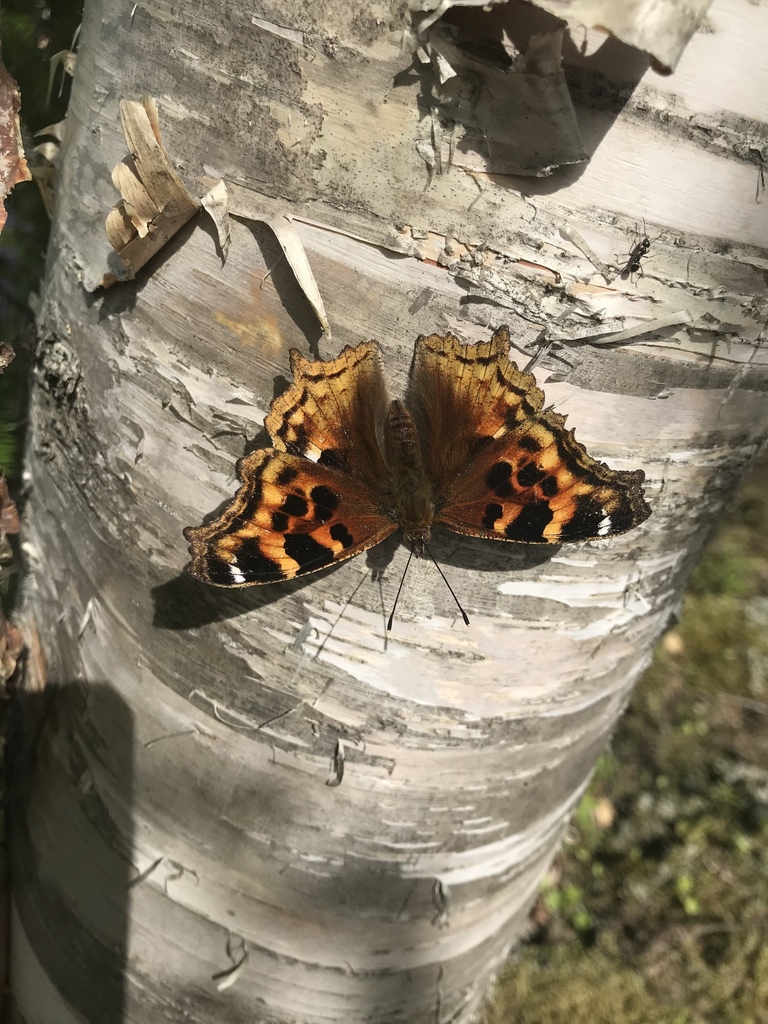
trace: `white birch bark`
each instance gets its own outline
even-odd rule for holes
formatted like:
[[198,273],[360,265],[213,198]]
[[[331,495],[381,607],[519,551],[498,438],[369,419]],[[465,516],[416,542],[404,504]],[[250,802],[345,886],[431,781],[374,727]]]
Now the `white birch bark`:
[[[474,1019],[525,915],[596,760],[679,599],[691,565],[766,433],[766,358],[758,339],[768,311],[767,202],[756,202],[757,153],[765,152],[768,28],[764,9],[740,0],[717,0],[671,77],[659,77],[636,50],[585,34],[564,37],[568,79],[560,77],[557,36],[530,46],[524,5],[458,12],[462,33],[486,44],[509,40],[528,52],[528,67],[468,56],[439,18],[417,39],[405,4],[166,4],[90,0],[85,12],[41,325],[29,466],[27,619],[42,635],[55,695],[26,797],[14,820],[15,895],[12,979],[17,1006],[28,1024],[91,1022],[465,1022]],[[390,638],[383,629],[407,553],[395,543],[300,582],[234,592],[207,589],[186,576],[182,531],[232,497],[235,459],[254,443],[293,346],[323,359],[372,336],[383,345],[392,391],[401,394],[416,335],[449,329],[471,342],[508,320],[524,364],[542,326],[561,342],[539,360],[537,379],[591,453],[620,469],[644,468],[653,516],[642,528],[617,539],[545,550],[441,535],[434,547],[473,623],[466,629],[432,566],[413,565]],[[156,96],[165,145],[190,192],[199,197],[223,176],[237,215],[223,267],[208,224],[193,220],[132,283],[94,291],[113,261],[102,225],[116,197],[109,175],[125,155],[117,101]],[[644,220],[652,248],[640,279],[606,281],[583,251],[610,265],[632,248]],[[282,251],[300,242],[333,332],[326,338]],[[645,330],[612,346],[571,341],[637,327]],[[282,224],[281,244],[265,221]]]

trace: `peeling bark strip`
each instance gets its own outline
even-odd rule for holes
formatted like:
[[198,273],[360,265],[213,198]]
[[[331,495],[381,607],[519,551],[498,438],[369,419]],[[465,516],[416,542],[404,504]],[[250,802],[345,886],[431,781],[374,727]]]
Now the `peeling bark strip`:
[[[646,57],[584,42],[580,30],[562,45],[569,65],[538,75],[540,125],[565,82],[588,162],[523,180],[496,173],[500,165],[546,165],[559,140],[543,138],[539,164],[524,121],[503,122],[503,101],[534,95],[525,13],[547,19],[532,34],[547,35],[562,27],[527,4],[442,11],[424,35],[415,33],[406,3],[284,1],[278,9],[230,4],[155,3],[131,9],[119,0],[90,0],[86,10],[44,301],[31,430],[27,613],[41,624],[55,701],[12,835],[16,885],[12,984],[26,1020],[157,1021],[175,1017],[199,1024],[468,1023],[478,1017],[495,970],[516,938],[564,827],[680,593],[698,551],[765,435],[768,418],[768,355],[759,333],[768,316],[765,274],[768,204],[755,205],[755,164],[739,147],[762,147],[762,63],[754,40],[760,8],[717,0],[709,14],[711,34],[693,37],[676,78],[645,74]],[[393,393],[404,393],[415,337],[437,329],[477,344],[511,320],[512,357],[521,365],[543,331],[551,339],[536,368],[554,414],[568,416],[591,453],[616,471],[644,468],[651,519],[624,537],[545,549],[436,534],[433,548],[473,615],[467,631],[432,566],[416,563],[389,639],[386,620],[408,552],[394,543],[307,579],[234,592],[202,587],[186,576],[182,528],[232,496],[234,462],[263,445],[262,424],[274,397],[286,393],[289,348],[313,362],[378,337]],[[224,177],[234,217],[226,264],[205,231],[189,230],[131,284],[94,296],[110,251],[102,220],[113,199],[109,172],[125,153],[118,101],[137,81],[159,96],[165,141],[192,194],[202,195]],[[288,216],[336,337],[329,341],[268,223]],[[643,278],[606,281],[599,271],[632,249],[644,218],[653,245]],[[461,53],[454,85],[442,60],[413,58],[446,39]],[[441,154],[431,184],[421,144]],[[713,93],[712,48],[724,65]]]

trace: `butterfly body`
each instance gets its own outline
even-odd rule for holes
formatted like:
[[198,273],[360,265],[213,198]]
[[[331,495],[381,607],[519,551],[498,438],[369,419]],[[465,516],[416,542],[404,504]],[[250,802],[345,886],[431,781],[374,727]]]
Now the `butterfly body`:
[[416,425],[410,412],[402,401],[394,400],[391,404],[386,423],[384,453],[389,472],[389,490],[392,500],[390,516],[401,530],[405,541],[418,557],[424,557],[424,546],[431,540],[431,530],[435,509],[431,485],[424,466]]
[[435,523],[461,534],[505,541],[555,543],[613,536],[635,527],[651,514],[642,494],[643,471],[617,471],[590,457],[559,414],[543,410],[544,396],[532,375],[521,372],[509,359],[509,329],[501,326],[488,342],[465,346],[451,334],[418,338],[405,401],[389,398],[378,347],[373,341],[346,348],[336,359],[311,362],[294,349],[290,353],[295,382],[274,401],[264,422],[274,447],[252,453],[237,464],[242,484],[231,504],[212,523],[184,530],[192,550],[191,574],[206,582],[229,587],[275,582],[312,572],[374,546],[399,529],[414,554],[423,555]]

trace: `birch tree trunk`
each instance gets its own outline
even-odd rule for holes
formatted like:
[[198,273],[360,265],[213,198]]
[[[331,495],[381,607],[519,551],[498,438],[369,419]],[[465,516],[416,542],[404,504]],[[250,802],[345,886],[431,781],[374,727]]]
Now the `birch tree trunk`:
[[[13,819],[15,882],[12,981],[17,1007],[28,1024],[85,1022],[465,1022],[475,1019],[623,706],[678,602],[691,565],[766,433],[766,357],[758,341],[768,310],[766,226],[757,166],[767,142],[759,105],[768,92],[766,9],[741,0],[717,0],[670,78],[650,70],[640,45],[671,67],[692,27],[670,2],[662,21],[609,25],[625,42],[576,29],[564,36],[553,17],[524,4],[410,15],[406,3],[240,5],[88,0],[83,24],[41,320],[29,461],[27,627],[46,652],[53,703],[37,745],[35,770]],[[322,359],[372,336],[382,344],[393,393],[402,393],[416,335],[451,330],[465,341],[480,341],[509,321],[519,363],[526,363],[544,327],[553,341],[537,362],[538,381],[593,455],[620,469],[644,468],[652,517],[622,538],[544,550],[441,535],[433,547],[472,619],[467,630],[432,566],[412,565],[391,637],[383,629],[408,552],[394,543],[302,581],[234,592],[204,587],[185,575],[184,526],[195,525],[233,495],[235,459],[264,441],[261,421],[288,371],[288,348]],[[191,220],[131,282],[97,287],[116,266],[103,226],[116,197],[110,173],[126,154],[117,101],[155,95],[165,145],[188,190],[198,197],[223,177],[234,217],[224,264],[209,220]],[[278,239],[307,258],[334,334],[329,338],[284,254]],[[602,276],[601,264],[621,265],[646,231],[651,246],[641,274]],[[42,658],[29,658],[29,706],[45,684]],[[605,346],[599,336],[638,328]]]

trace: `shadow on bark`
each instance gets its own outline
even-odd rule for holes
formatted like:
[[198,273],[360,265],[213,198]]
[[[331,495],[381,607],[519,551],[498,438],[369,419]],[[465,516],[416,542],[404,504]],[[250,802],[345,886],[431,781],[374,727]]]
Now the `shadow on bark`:
[[[295,580],[266,585],[241,588],[215,587],[198,581],[184,573],[153,588],[154,615],[152,624],[157,628],[175,630],[195,628],[217,621],[224,621],[272,604],[326,576],[338,571],[341,566],[335,565]],[[434,535],[430,550],[441,567],[498,573],[500,569],[512,572],[522,572],[547,562],[559,552],[561,545],[542,544],[538,545],[506,543],[459,536],[439,529]],[[374,578],[389,568],[397,548],[402,542],[398,532],[361,556]],[[443,586],[435,569],[435,586]]]
[[131,710],[109,685],[68,683],[41,692],[17,694],[6,797],[13,898],[11,921],[11,983],[16,1007],[26,1021],[63,1020],[67,1013],[90,1022],[117,1022],[125,1019],[125,975],[127,955],[127,910],[131,883],[138,873],[132,862],[133,731]]

